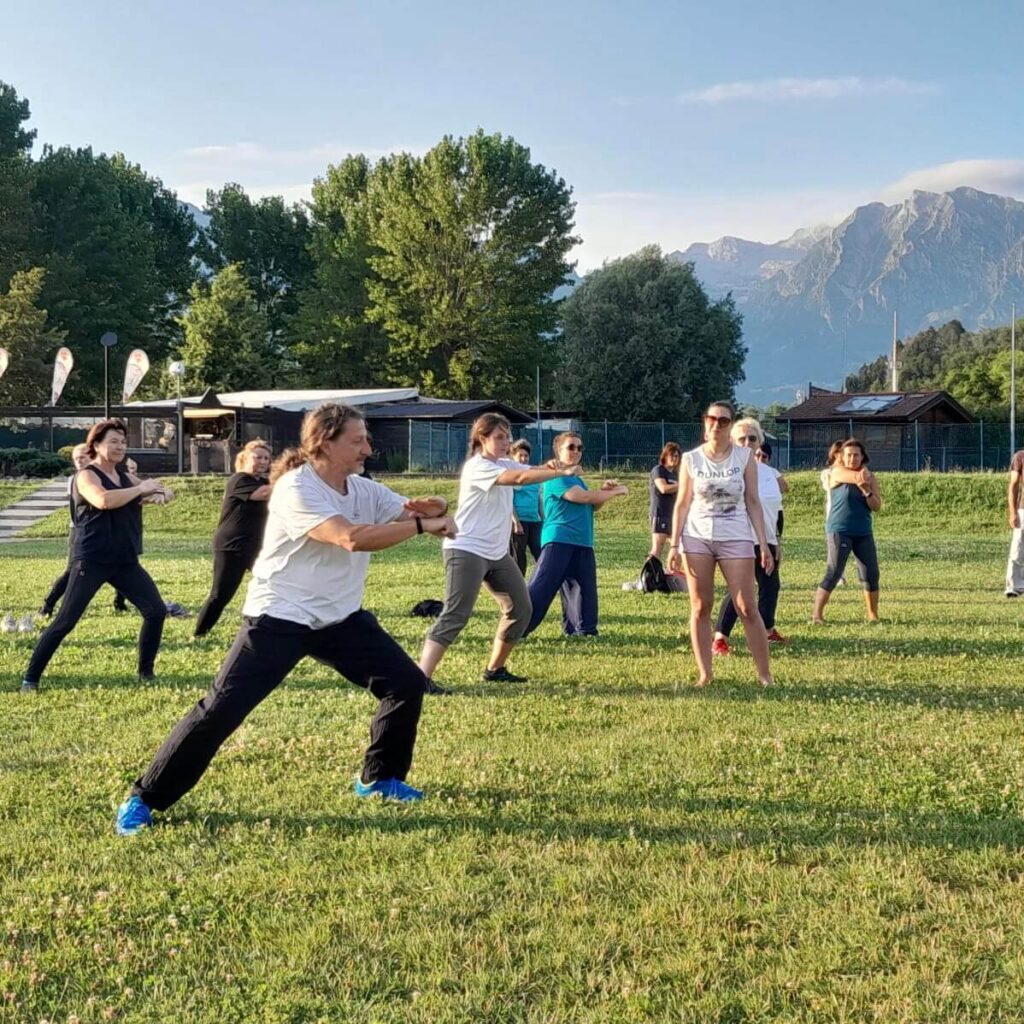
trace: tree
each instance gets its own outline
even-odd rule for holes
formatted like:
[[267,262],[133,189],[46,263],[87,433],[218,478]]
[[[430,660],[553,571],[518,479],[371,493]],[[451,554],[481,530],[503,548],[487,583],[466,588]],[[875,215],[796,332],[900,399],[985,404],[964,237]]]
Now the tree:
[[188,369],[186,380],[189,388],[200,391],[210,386],[217,391],[232,391],[273,386],[281,364],[269,333],[267,314],[260,309],[243,268],[238,264],[230,264],[215,275],[209,285],[198,282],[191,288],[189,308],[180,321],[185,335],[180,354]]
[[12,86],[0,81],[0,288],[6,287],[14,271],[25,268],[33,219],[31,194],[32,178],[31,148],[36,132],[22,127],[30,115],[28,100],[21,100]]
[[741,319],[730,297],[711,303],[694,275],[692,265],[664,258],[658,246],[649,246],[630,256],[610,262],[588,275],[562,306],[561,366],[555,378],[556,402],[592,418],[635,421],[696,419],[714,399],[731,399],[736,384],[743,380],[742,364],[746,351],[741,343]]
[[385,384],[389,381],[387,369],[388,339],[382,328],[368,319],[369,299],[366,286],[374,274],[369,258],[378,253],[370,236],[368,184],[374,167],[364,155],[350,156],[328,169],[326,176],[313,182],[311,207],[310,252],[314,265],[313,280],[299,299],[300,310],[293,329],[297,340],[291,351],[299,380],[314,380],[323,385],[356,387]]
[[15,405],[41,405],[48,402],[53,357],[63,341],[64,333],[47,324],[48,313],[38,305],[45,274],[40,267],[13,274],[7,294],[0,295],[0,346],[10,353],[10,365],[0,380],[0,404]]
[[546,362],[551,348],[545,340],[557,329],[557,305],[550,296],[572,269],[565,258],[578,240],[571,233],[575,208],[568,185],[553,172],[531,162],[530,151],[510,138],[478,132],[466,139],[446,137],[421,159],[403,154],[377,165],[368,182],[369,234],[373,250],[367,259],[375,274],[367,280],[368,320],[381,326],[390,340],[386,369],[394,383],[420,386],[439,396],[462,398],[481,393],[511,402],[528,400],[535,365]]
[[67,387],[72,401],[97,400],[102,389],[102,353],[97,339],[106,331],[114,330],[122,341],[111,353],[111,374],[116,381],[131,348],[144,347],[154,364],[163,360],[179,339],[178,316],[193,276],[192,259],[196,225],[171,192],[121,156],[94,155],[90,149],[45,149],[35,168],[32,192],[36,222],[30,253],[32,262],[47,269],[42,300],[53,321],[66,330],[77,368]]
[[249,284],[258,307],[267,317],[272,337],[283,353],[288,346],[291,321],[299,309],[299,294],[309,285],[313,269],[309,250],[309,219],[303,207],[297,204],[286,204],[281,196],[264,197],[254,203],[239,184],[227,184],[220,191],[208,190],[206,200],[206,209],[210,216],[210,223],[200,234],[196,253],[210,270],[216,272],[232,264],[240,266]]

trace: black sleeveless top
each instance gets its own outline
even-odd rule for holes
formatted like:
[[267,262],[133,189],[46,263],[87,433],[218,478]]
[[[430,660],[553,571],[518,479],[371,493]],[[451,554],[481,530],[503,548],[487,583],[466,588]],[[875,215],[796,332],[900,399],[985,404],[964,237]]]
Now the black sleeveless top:
[[[136,499],[116,509],[98,509],[83,498],[78,492],[76,475],[72,488],[73,524],[70,561],[84,561],[96,564],[119,564],[137,562],[142,548],[142,517],[140,499]],[[116,484],[96,466],[88,466],[80,472],[93,472],[104,490],[110,491],[133,486],[127,473],[120,468],[116,469],[120,483]]]

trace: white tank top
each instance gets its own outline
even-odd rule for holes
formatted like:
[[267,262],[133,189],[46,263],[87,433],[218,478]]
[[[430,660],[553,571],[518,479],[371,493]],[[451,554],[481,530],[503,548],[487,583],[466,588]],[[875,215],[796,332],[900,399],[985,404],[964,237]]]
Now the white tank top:
[[746,509],[744,471],[751,456],[750,449],[733,444],[724,458],[716,461],[707,457],[702,446],[684,454],[684,462],[691,479],[693,495],[683,533],[707,541],[733,540],[754,540],[755,538]]

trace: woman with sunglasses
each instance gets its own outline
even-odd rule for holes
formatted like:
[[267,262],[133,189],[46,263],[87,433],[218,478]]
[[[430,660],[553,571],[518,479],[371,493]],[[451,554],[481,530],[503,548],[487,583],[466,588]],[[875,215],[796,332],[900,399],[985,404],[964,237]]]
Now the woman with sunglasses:
[[547,464],[569,474],[545,483],[542,490],[544,508],[541,553],[529,585],[529,592],[533,610],[525,635],[530,635],[543,620],[556,594],[561,592],[564,633],[569,636],[596,636],[598,631],[598,598],[594,549],[594,513],[610,499],[627,493],[627,489],[613,480],[606,480],[599,491],[590,491],[577,472],[582,461],[583,445],[580,435],[564,431],[553,440],[554,459]]
[[[758,599],[758,609],[768,635],[768,644],[783,644],[787,641],[774,626],[780,588],[779,568],[781,563],[783,519],[782,496],[788,489],[788,483],[769,463],[772,448],[764,441],[763,429],[757,419],[745,418],[736,422],[732,429],[732,438],[735,444],[751,449],[755,453],[758,483],[758,495],[763,511],[765,533],[775,564],[772,572],[766,574],[760,563],[760,547],[754,546],[754,565]],[[737,618],[736,606],[729,595],[721,606],[715,629],[712,651],[714,655],[730,655],[729,638]]]
[[828,561],[825,575],[816,592],[812,620],[817,625],[825,624],[824,611],[832,592],[841,579],[848,557],[853,553],[864,590],[868,621],[878,621],[879,580],[880,576],[876,549],[873,536],[872,513],[880,510],[882,504],[877,479],[866,467],[869,459],[863,444],[854,437],[842,442],[838,458],[830,469],[830,501],[826,528],[828,539]]
[[687,573],[691,605],[690,634],[699,674],[696,686],[703,687],[712,681],[712,638],[711,613],[714,600],[715,566],[719,566],[744,628],[748,645],[761,686],[772,686],[767,635],[754,596],[754,544],[759,545],[761,569],[768,575],[774,570],[774,559],[766,537],[762,507],[759,500],[756,462],[750,448],[733,444],[729,432],[735,416],[730,402],[718,401],[710,404],[704,416],[705,444],[686,453],[681,463],[679,486],[672,527],[669,569],[676,572],[681,567]]

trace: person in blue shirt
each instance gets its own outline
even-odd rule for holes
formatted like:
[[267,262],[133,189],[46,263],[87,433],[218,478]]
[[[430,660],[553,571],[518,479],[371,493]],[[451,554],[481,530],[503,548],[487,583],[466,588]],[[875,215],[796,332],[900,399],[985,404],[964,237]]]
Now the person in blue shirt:
[[[542,504],[541,506],[540,483],[515,486],[513,494],[513,522],[510,546],[510,551],[519,569],[525,577],[527,565],[527,551],[532,555],[535,563],[539,559],[541,548]],[[529,465],[532,452],[531,444],[523,438],[512,444],[509,451],[511,457],[524,465]]]
[[[627,489],[613,480],[606,480],[599,491],[590,491],[581,477],[574,473],[543,484],[543,516],[541,553],[529,585],[532,615],[524,635],[530,635],[543,620],[556,594],[561,591],[564,633],[569,636],[596,636],[598,631],[598,599],[594,550],[594,512],[612,498],[627,494]],[[552,468],[579,468],[583,455],[583,445],[580,434],[565,432],[554,437]]]
[[836,460],[829,472],[829,500],[826,527],[828,542],[828,563],[825,575],[816,592],[812,623],[825,624],[824,611],[832,592],[842,577],[847,560],[852,552],[857,563],[865,594],[867,617],[870,622],[878,621],[879,565],[873,536],[872,513],[881,509],[881,500],[877,478],[866,468],[869,459],[863,444],[853,437],[843,442]]

